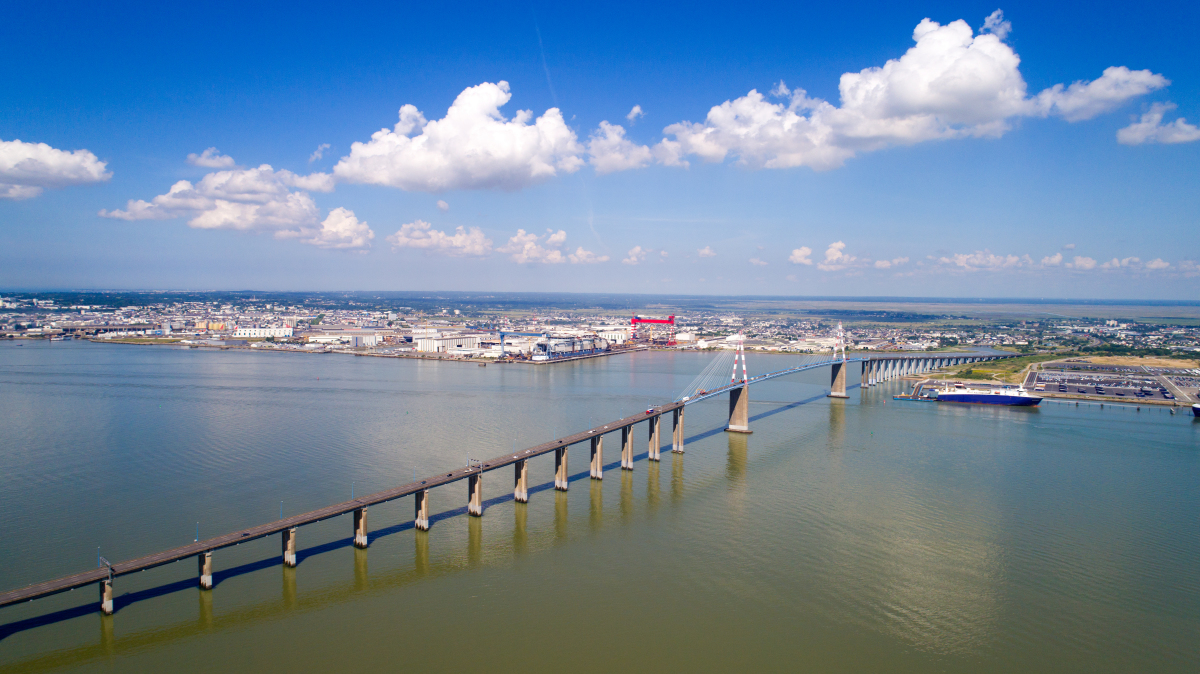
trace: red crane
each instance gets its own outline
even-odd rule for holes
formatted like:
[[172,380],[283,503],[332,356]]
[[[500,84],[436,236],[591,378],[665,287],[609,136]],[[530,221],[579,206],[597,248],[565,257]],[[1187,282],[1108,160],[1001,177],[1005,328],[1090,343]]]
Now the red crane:
[[661,318],[644,317],[634,314],[631,320],[631,339],[637,339],[638,324],[660,324],[668,326],[668,334],[667,345],[672,346],[676,345],[675,320],[675,316],[671,315],[665,319]]

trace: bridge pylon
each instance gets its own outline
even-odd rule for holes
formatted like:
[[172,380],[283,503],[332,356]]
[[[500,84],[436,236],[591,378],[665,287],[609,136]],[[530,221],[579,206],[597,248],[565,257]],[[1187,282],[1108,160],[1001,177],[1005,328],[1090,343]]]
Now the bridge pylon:
[[[846,379],[847,365],[845,347],[845,334],[841,323],[839,321],[836,334],[837,339],[833,351],[835,360],[832,366],[830,392],[827,397],[836,398],[848,398],[846,391]],[[836,360],[839,348],[842,352],[840,361]]]

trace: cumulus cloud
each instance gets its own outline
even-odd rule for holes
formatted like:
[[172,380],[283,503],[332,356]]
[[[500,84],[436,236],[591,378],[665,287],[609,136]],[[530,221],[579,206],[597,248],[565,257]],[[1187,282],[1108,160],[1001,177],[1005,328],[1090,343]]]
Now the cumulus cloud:
[[1161,270],[1169,268],[1171,264],[1159,258],[1157,258],[1146,263],[1145,268],[1151,270]]
[[818,269],[825,271],[835,271],[843,269],[852,264],[858,259],[854,256],[849,255],[844,252],[846,245],[844,242],[839,241],[830,244],[824,254],[824,260],[817,264]]
[[531,110],[519,110],[510,121],[499,110],[511,100],[508,82],[500,81],[467,88],[455,99],[443,119],[428,121],[415,106],[406,104],[399,110],[399,120],[392,130],[385,128],[373,134],[370,141],[353,143],[349,154],[341,159],[333,170],[337,178],[350,182],[383,185],[411,191],[435,192],[452,189],[520,189],[557,175],[576,171],[583,165],[582,152],[575,133],[566,125],[558,108],[551,108],[535,120]]
[[986,249],[965,254],[957,254],[938,258],[938,263],[960,270],[970,271],[1011,269],[1031,265],[1033,260],[1027,255],[1022,256],[1012,255],[996,255]]
[[441,211],[446,213],[449,209],[449,204],[443,200],[439,200],[436,203],[436,207]]
[[750,264],[757,266],[767,266],[769,263],[758,258],[750,258],[749,260]]
[[1071,243],[1067,243],[1069,244],[1065,244],[1062,248],[1065,250],[1071,250],[1075,249],[1076,245],[1077,244]]
[[310,155],[308,162],[311,163],[323,158],[324,151],[331,148],[331,144],[325,143],[319,145],[317,149]]
[[567,262],[567,257],[558,249],[566,239],[566,233],[562,229],[557,232],[548,229],[546,235],[540,236],[519,229],[517,234],[510,238],[506,245],[497,249],[499,252],[511,255],[512,260],[520,264],[535,263],[557,264]]
[[216,147],[209,147],[200,154],[189,153],[186,158],[188,163],[198,167],[219,169],[228,168],[233,168],[237,165],[231,156],[221,155]]
[[461,226],[457,227],[454,234],[432,229],[432,224],[422,220],[418,220],[402,225],[398,231],[387,237],[387,241],[392,244],[394,250],[401,248],[413,248],[450,256],[462,256],[483,257],[491,254],[493,242],[485,236],[479,228],[473,227],[468,230]]
[[18,200],[36,197],[46,188],[61,187],[107,181],[113,174],[106,169],[106,162],[99,161],[95,155],[87,150],[63,151],[42,143],[29,143],[18,140],[6,141],[0,140],[0,199]]
[[622,264],[633,265],[638,264],[644,260],[648,251],[639,246],[636,246],[628,251],[627,257],[622,260]]
[[1097,262],[1093,258],[1082,256],[1074,256],[1072,261],[1066,264],[1066,267],[1081,270],[1091,270],[1097,266]]
[[351,222],[348,217],[354,214],[344,209],[322,221],[319,210],[309,191],[330,192],[334,186],[332,176],[322,173],[298,175],[286,170],[275,171],[270,165],[264,164],[257,168],[219,171],[206,174],[196,185],[187,180],[177,181],[167,192],[148,201],[130,199],[124,209],[100,210],[100,216],[128,220],[162,220],[187,217],[189,226],[202,229],[260,230],[273,232],[277,239],[295,238],[312,245],[337,248],[368,247],[373,235],[364,223]]
[[[1100,265],[1100,268],[1108,270],[1124,268],[1137,267],[1141,267],[1141,260],[1137,257],[1128,257],[1121,259],[1114,258]],[[1089,269],[1095,266],[1094,260],[1091,260],[1093,266],[1089,267],[1084,267]],[[1086,260],[1090,260],[1090,258],[1083,258]]]
[[1055,253],[1055,255],[1043,257],[1040,263],[1044,266],[1058,266],[1062,264],[1063,256],[1061,253]]
[[589,160],[598,174],[602,174],[642,167],[650,163],[652,159],[651,150],[647,146],[635,144],[625,137],[625,129],[618,125],[613,125],[606,121],[601,121],[598,130],[589,138],[588,147]]
[[632,126],[637,119],[644,116],[644,112],[640,105],[635,105],[631,110],[626,116],[626,118]]
[[568,255],[569,261],[574,264],[590,264],[607,262],[610,258],[606,255],[599,256],[592,252],[588,251],[579,246],[576,251]]
[[812,249],[806,246],[801,247],[793,250],[788,258],[791,263],[795,264],[812,265],[813,263],[810,257],[812,253]]
[[1019,69],[1020,58],[1004,40],[1011,26],[994,12],[978,36],[962,19],[944,26],[924,18],[913,32],[914,45],[901,57],[859,72],[842,74],[839,85],[841,106],[808,96],[804,89],[790,89],[781,81],[770,93],[787,100],[773,103],[756,90],[710,109],[704,123],[680,122],[663,130],[669,137],[653,147],[653,155],[665,165],[687,166],[690,155],[714,163],[734,156],[738,164],[751,168],[784,168],[806,166],[820,171],[838,167],[857,153],[939,139],[1000,136],[1008,130],[1012,119],[1024,116],[1059,116],[1071,122],[1091,118],[1131,99],[1170,84],[1164,77],[1145,70],[1110,67],[1095,81],[1053,86],[1031,97]]
[[876,260],[873,266],[878,269],[887,269],[905,264],[909,262],[909,257],[899,257],[889,260]]
[[359,221],[353,211],[341,207],[331,210],[319,227],[302,226],[294,230],[281,230],[275,235],[279,238],[297,238],[300,242],[324,248],[341,249],[364,249],[370,246],[370,241],[376,236],[365,221]]
[[710,246],[706,246],[703,248],[698,250],[698,256],[703,258],[714,257],[716,256],[716,253],[712,250]]
[[1178,118],[1173,123],[1162,124],[1164,113],[1177,107],[1172,103],[1153,103],[1148,111],[1142,115],[1139,120],[1117,131],[1118,142],[1127,145],[1139,145],[1145,143],[1175,144],[1200,140],[1200,128],[1194,125],[1188,124],[1184,118]]
[[998,9],[986,18],[981,32],[989,32],[997,36],[1000,40],[1004,40],[1011,31],[1012,27],[1011,22],[1005,20],[1002,10]]

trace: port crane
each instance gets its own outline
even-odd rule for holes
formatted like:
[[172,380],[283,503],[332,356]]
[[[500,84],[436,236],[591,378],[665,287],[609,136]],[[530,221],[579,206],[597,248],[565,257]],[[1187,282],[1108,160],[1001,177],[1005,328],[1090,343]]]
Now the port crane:
[[667,345],[672,346],[676,344],[675,333],[675,316],[671,315],[664,319],[660,317],[645,317],[634,314],[631,320],[631,339],[638,339],[638,324],[659,324],[668,326],[667,330],[668,332]]

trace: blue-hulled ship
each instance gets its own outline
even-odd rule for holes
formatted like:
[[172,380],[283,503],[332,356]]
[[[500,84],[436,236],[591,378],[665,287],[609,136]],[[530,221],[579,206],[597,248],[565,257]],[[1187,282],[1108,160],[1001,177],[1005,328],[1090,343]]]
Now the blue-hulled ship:
[[941,402],[1018,406],[1036,406],[1042,401],[1042,397],[1031,395],[1023,386],[1015,389],[1005,388],[983,389],[970,388],[958,385],[954,387],[947,387],[935,391],[935,399]]

